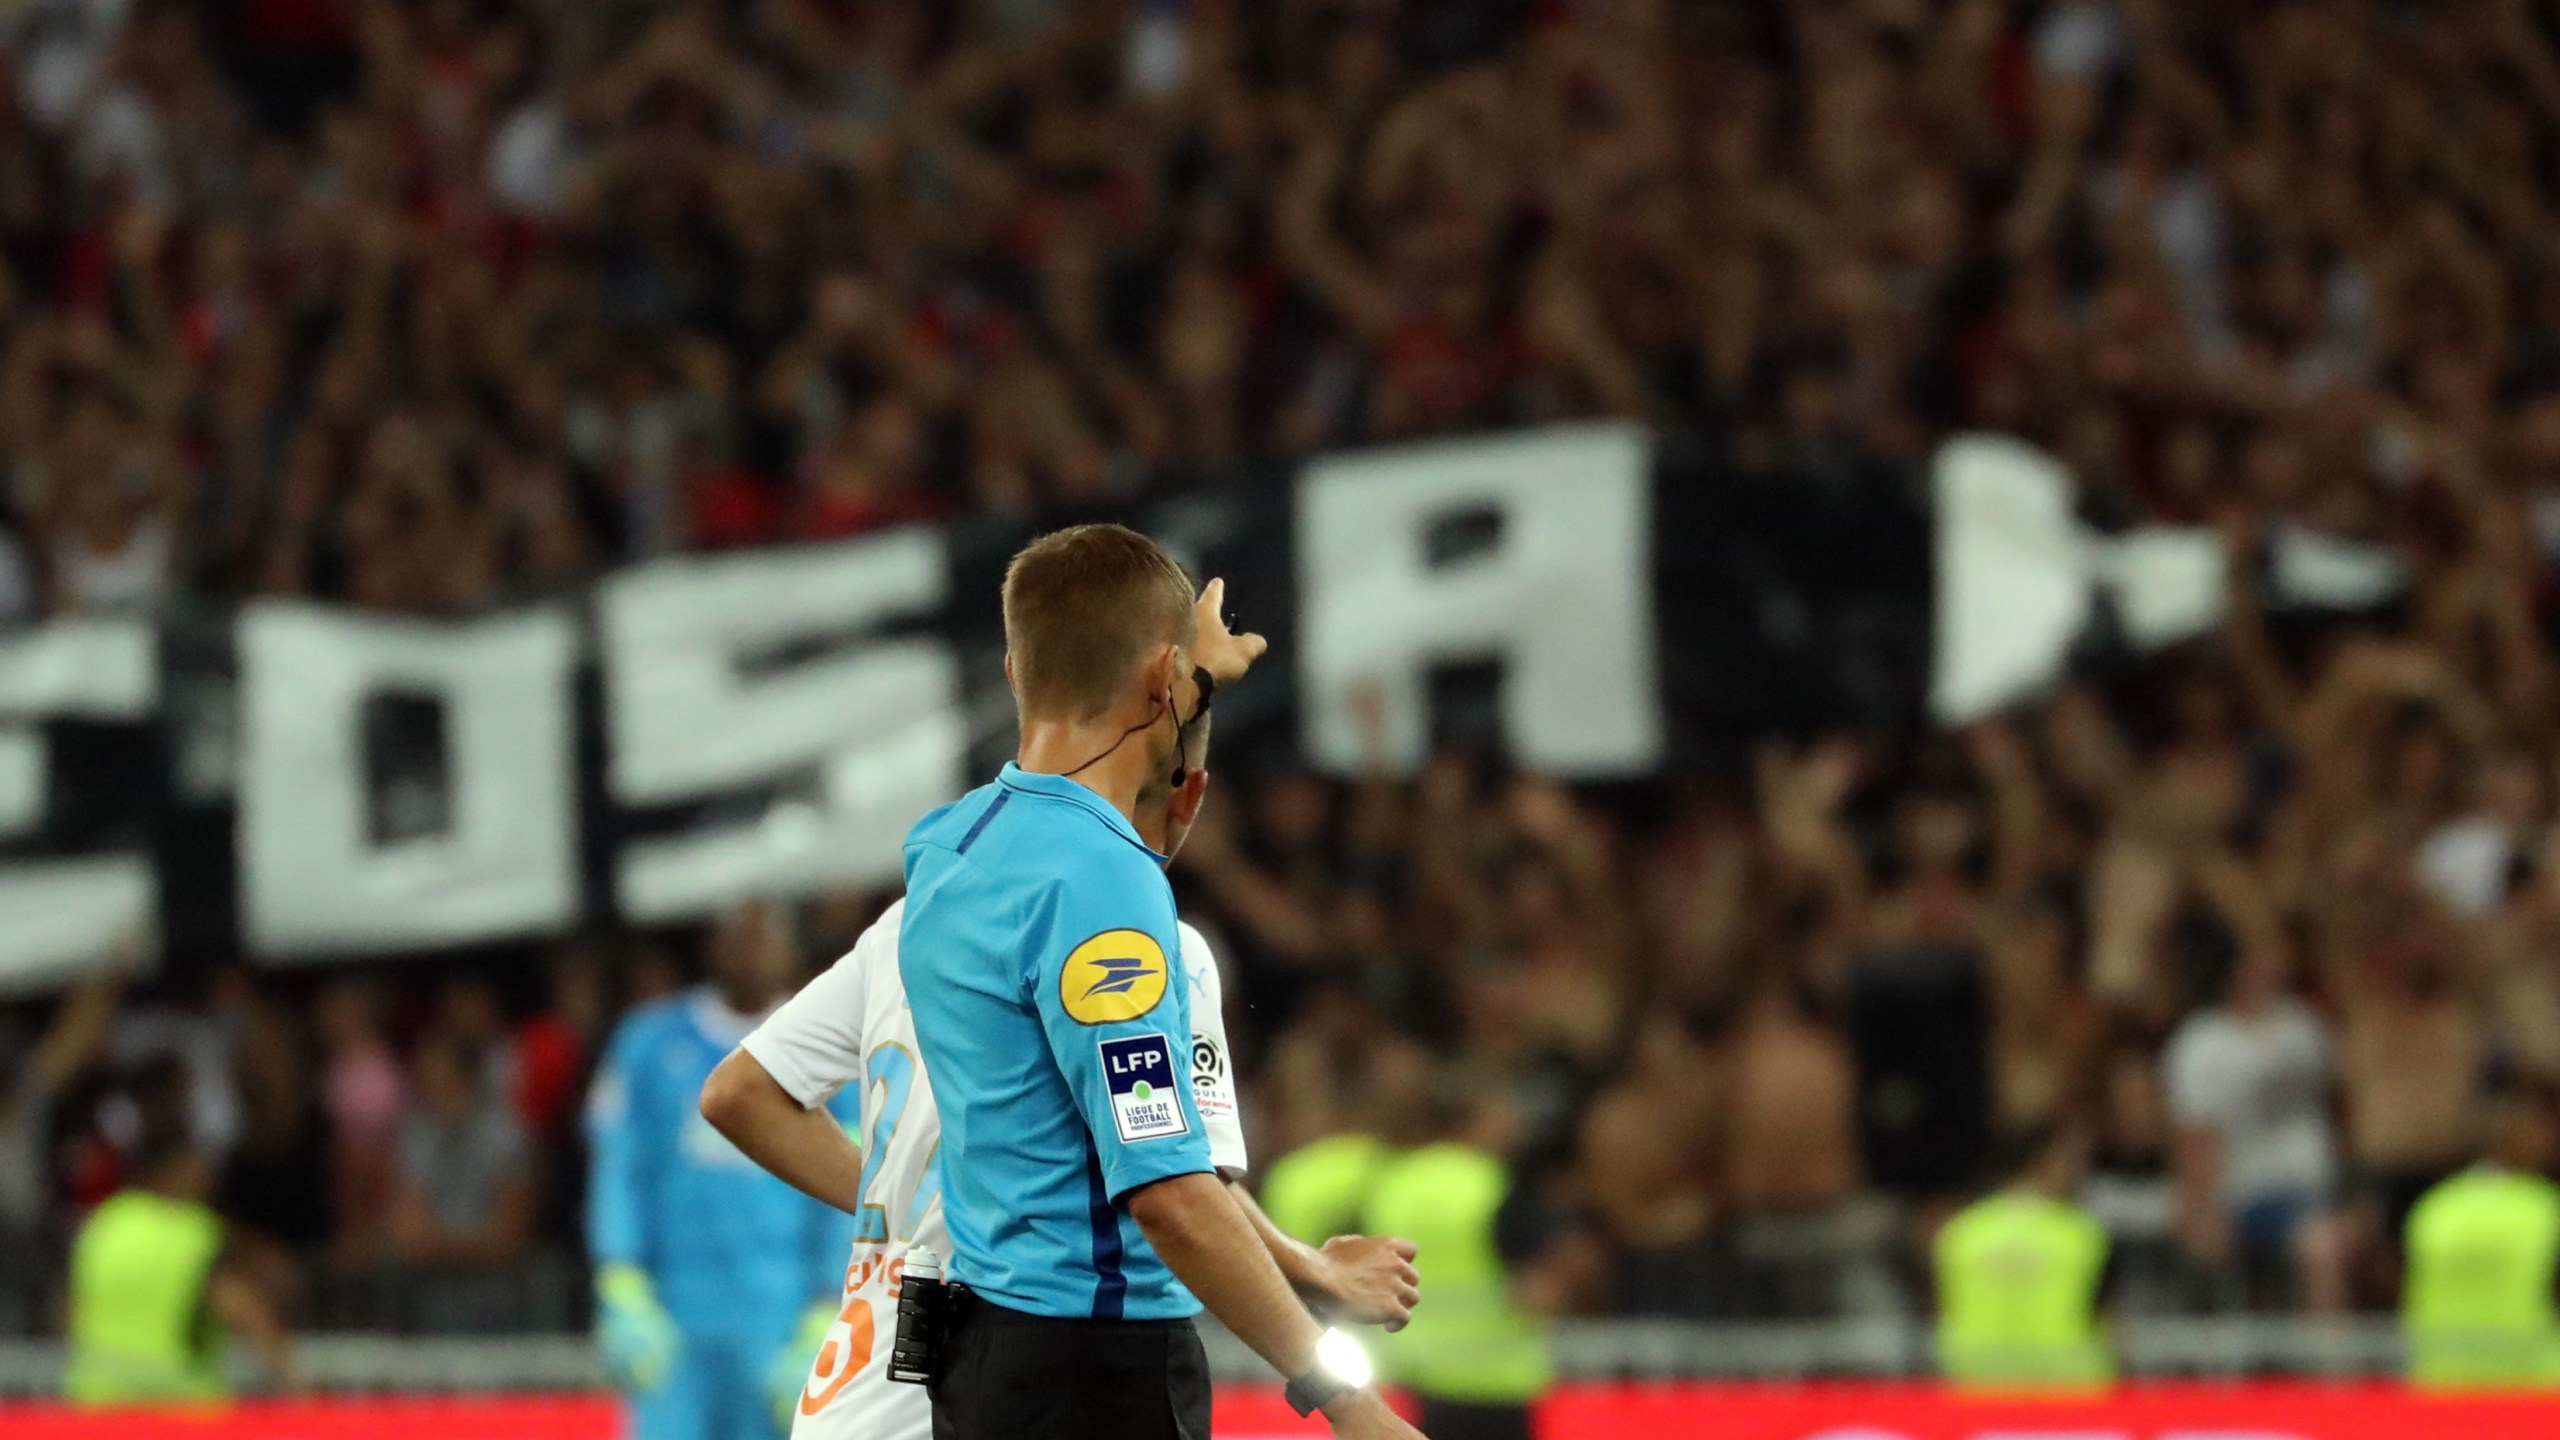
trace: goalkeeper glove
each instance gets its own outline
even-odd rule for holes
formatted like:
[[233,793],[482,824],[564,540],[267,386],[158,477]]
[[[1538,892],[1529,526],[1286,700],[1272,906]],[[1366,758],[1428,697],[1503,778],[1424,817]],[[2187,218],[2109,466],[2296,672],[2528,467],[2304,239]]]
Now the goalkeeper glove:
[[815,1358],[837,1318],[836,1308],[824,1303],[814,1303],[806,1309],[792,1337],[772,1357],[765,1374],[767,1395],[773,1407],[779,1433],[789,1434],[796,1411],[804,1394]]
[[597,1269],[595,1284],[597,1303],[596,1338],[609,1378],[616,1387],[632,1394],[653,1391],[665,1382],[675,1362],[682,1340],[672,1319],[657,1298],[648,1275],[635,1265],[610,1263]]

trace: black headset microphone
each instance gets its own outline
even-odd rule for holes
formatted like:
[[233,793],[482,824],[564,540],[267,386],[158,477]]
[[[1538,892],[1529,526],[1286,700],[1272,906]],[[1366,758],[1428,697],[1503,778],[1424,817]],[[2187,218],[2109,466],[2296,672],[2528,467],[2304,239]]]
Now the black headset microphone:
[[1188,735],[1192,728],[1209,712],[1216,685],[1214,677],[1203,668],[1195,668],[1195,683],[1200,695],[1190,717],[1177,725],[1175,765],[1170,776],[1171,788],[1180,790],[1191,774],[1186,758]]
[[1191,771],[1184,758],[1185,738],[1191,727],[1209,712],[1217,681],[1205,668],[1195,667],[1194,679],[1200,693],[1198,702],[1189,717],[1181,717],[1171,691],[1156,699],[1148,719],[1126,729],[1103,751],[1062,775],[1072,777],[1109,757],[1130,737],[1150,729],[1169,712],[1177,716],[1176,763],[1170,777],[1172,788],[1179,789],[1187,780]]

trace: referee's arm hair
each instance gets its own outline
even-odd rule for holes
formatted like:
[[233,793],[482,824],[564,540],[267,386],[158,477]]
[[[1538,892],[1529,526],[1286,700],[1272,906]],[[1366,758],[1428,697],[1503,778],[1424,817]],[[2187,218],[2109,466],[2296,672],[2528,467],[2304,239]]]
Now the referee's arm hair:
[[1390,1332],[1404,1329],[1419,1298],[1420,1276],[1413,1263],[1418,1252],[1412,1242],[1390,1237],[1338,1235],[1319,1248],[1289,1235],[1273,1223],[1244,1185],[1229,1179],[1228,1190],[1291,1285],[1321,1313],[1338,1320],[1381,1326]]
[[750,1160],[814,1198],[849,1215],[859,1211],[863,1158],[840,1121],[824,1107],[804,1108],[751,1053],[742,1048],[732,1051],[714,1070],[702,1089],[699,1104],[703,1118]]
[[[1212,1314],[1284,1377],[1298,1377],[1316,1368],[1321,1327],[1299,1300],[1268,1249],[1219,1176],[1205,1170],[1153,1182],[1129,1193],[1127,1209],[1159,1256]],[[1337,1435],[1378,1438],[1411,1436],[1416,1433],[1393,1414],[1373,1388],[1364,1386],[1336,1400],[1324,1410]]]

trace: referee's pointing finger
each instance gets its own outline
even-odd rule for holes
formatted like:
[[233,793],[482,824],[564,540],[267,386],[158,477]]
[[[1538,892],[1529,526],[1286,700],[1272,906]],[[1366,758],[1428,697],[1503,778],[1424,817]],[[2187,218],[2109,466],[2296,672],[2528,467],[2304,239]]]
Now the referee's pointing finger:
[[1252,631],[1240,635],[1232,633],[1223,612],[1225,591],[1223,579],[1212,578],[1203,589],[1194,606],[1197,632],[1193,651],[1195,662],[1222,686],[1240,679],[1268,649],[1268,640]]

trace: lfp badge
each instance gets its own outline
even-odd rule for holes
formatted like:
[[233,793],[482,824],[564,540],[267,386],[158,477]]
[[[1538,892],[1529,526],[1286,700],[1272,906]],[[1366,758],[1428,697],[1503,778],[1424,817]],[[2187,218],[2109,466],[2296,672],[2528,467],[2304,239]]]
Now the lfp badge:
[[1099,1046],[1119,1139],[1125,1143],[1185,1134],[1190,1130],[1180,1099],[1171,1043],[1159,1035],[1145,1035],[1104,1040]]

